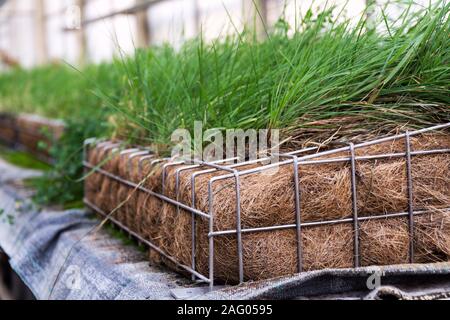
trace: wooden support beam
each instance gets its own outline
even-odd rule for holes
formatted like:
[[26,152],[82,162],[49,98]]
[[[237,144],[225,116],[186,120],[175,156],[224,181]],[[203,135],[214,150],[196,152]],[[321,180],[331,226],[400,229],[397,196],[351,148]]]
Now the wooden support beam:
[[44,64],[48,62],[47,38],[46,37],[46,27],[45,4],[45,0],[35,0],[35,24],[36,40],[35,44],[36,48],[36,59],[38,64]]
[[[148,21],[147,8],[145,8],[140,11],[136,12],[137,34],[137,47],[142,48],[143,48],[147,47],[150,43],[150,32],[149,25]],[[136,0],[136,5],[141,5],[145,3],[147,1],[143,0]]]
[[198,35],[200,34],[201,30],[201,15],[198,0],[194,0],[193,3],[194,16],[195,34]]
[[243,15],[244,19],[245,27],[253,32],[256,39],[261,40],[265,39],[267,35],[266,33],[267,21],[267,4],[266,0],[243,0]]
[[83,26],[81,22],[84,20],[85,12],[86,0],[76,0],[75,4],[78,8],[79,20],[79,25],[76,32],[78,51],[78,62],[80,65],[84,65],[87,61],[88,57],[87,50],[87,41],[86,37],[85,26]]
[[255,38],[259,40],[265,39],[267,35],[266,31],[267,25],[267,0],[242,0],[242,4],[243,20],[246,28],[254,33]]

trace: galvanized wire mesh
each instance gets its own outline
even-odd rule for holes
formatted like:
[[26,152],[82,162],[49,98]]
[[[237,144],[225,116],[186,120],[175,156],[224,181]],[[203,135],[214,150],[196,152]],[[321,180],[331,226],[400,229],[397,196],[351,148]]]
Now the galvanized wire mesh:
[[[88,170],[98,173],[121,184],[157,198],[177,207],[177,214],[190,214],[192,226],[191,243],[191,266],[183,264],[176,258],[170,255],[159,247],[136,232],[85,198],[85,204],[127,232],[133,237],[165,257],[180,268],[190,273],[194,280],[198,279],[208,283],[213,288],[215,279],[214,268],[214,238],[229,235],[235,235],[238,258],[239,281],[244,282],[244,265],[242,235],[250,233],[263,232],[269,232],[277,230],[292,229],[296,230],[297,246],[297,272],[303,272],[302,243],[301,245],[302,229],[315,226],[351,223],[353,228],[354,267],[360,267],[360,242],[359,238],[360,222],[371,220],[402,217],[408,217],[409,239],[409,256],[410,262],[414,262],[414,216],[426,214],[429,210],[414,210],[413,201],[412,169],[411,164],[413,157],[450,153],[450,149],[417,150],[411,151],[411,137],[433,131],[445,129],[450,127],[450,122],[441,125],[356,144],[351,143],[345,147],[314,153],[315,148],[309,148],[288,153],[278,154],[279,162],[239,171],[239,167],[267,160],[267,158],[230,164],[230,159],[215,162],[195,161],[172,161],[164,164],[161,184],[163,192],[159,193],[106,171],[101,168],[87,161],[87,148],[96,143],[96,139],[90,139],[85,142],[85,152],[84,167]],[[271,169],[277,166],[292,166],[294,183],[294,189],[295,223],[252,228],[243,228],[241,221],[241,207],[240,198],[241,194],[240,179],[244,176],[255,174]],[[299,167],[313,165],[328,164],[345,163],[350,164],[352,216],[348,218],[308,222],[301,222],[301,192],[299,188]],[[406,162],[406,178],[408,206],[407,212],[399,212],[380,215],[366,215],[362,216],[358,215],[357,198],[356,165],[358,161],[393,159],[403,158]],[[231,230],[214,230],[214,198],[213,185],[226,179],[234,179],[234,190],[236,198],[236,228]],[[197,231],[196,224],[199,217],[207,219],[209,223],[209,275],[200,274],[196,268],[196,245]],[[199,176],[222,171],[227,173],[210,178],[208,184],[208,194],[209,212],[205,212],[195,208],[195,185]],[[399,153],[387,153],[374,155],[356,156],[355,150],[361,148],[404,138],[405,152]],[[190,170],[195,168],[206,168],[190,174],[192,206],[187,205],[179,201],[180,183],[180,175],[183,171]],[[121,151],[121,156],[128,156],[129,160],[140,156],[138,170],[142,172],[144,162],[157,162],[166,161],[170,159],[159,159],[148,150],[134,148]],[[164,188],[167,171],[170,167],[182,164],[186,166],[176,169],[176,199],[166,196]],[[102,141],[103,147],[112,148],[117,148],[117,144]],[[348,152],[349,156],[324,158],[322,157],[335,155],[343,152]]]

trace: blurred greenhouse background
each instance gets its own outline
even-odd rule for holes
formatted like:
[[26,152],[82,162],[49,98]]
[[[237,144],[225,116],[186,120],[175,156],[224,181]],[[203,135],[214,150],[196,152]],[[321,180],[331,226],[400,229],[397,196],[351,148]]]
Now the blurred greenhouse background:
[[[64,61],[74,65],[84,62],[98,62],[109,60],[119,53],[132,53],[136,47],[169,43],[176,47],[180,46],[183,42],[200,34],[206,39],[214,39],[241,30],[246,26],[255,30],[263,38],[266,28],[270,29],[281,17],[291,25],[295,25],[297,17],[313,6],[321,7],[331,3],[346,8],[344,13],[347,17],[358,16],[373,0],[336,0],[332,1],[318,0],[191,0],[1,0],[0,5],[0,53],[3,66],[15,64],[28,68],[36,65]],[[428,0],[415,1],[419,5],[428,3]],[[387,0],[376,0],[381,5]]]

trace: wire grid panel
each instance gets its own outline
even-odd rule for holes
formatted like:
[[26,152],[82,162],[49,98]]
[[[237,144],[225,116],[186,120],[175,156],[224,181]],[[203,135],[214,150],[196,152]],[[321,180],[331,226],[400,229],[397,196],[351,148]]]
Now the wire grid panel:
[[[185,165],[176,170],[176,200],[164,195],[164,189],[161,194],[145,188],[140,185],[109,173],[87,162],[85,153],[84,167],[92,170],[129,187],[144,192],[177,207],[177,214],[191,214],[192,230],[191,240],[192,250],[190,266],[184,265],[157,246],[118,221],[89,201],[85,198],[86,205],[104,216],[134,237],[171,261],[179,267],[192,275],[193,280],[198,279],[208,283],[212,289],[215,281],[214,270],[214,241],[215,237],[235,234],[238,258],[239,282],[244,282],[244,268],[242,235],[247,233],[266,232],[277,230],[296,229],[298,271],[302,272],[302,255],[301,234],[303,228],[316,226],[349,223],[353,224],[354,267],[360,267],[359,238],[359,222],[371,220],[401,217],[408,217],[409,227],[409,254],[410,262],[414,262],[414,216],[429,213],[428,210],[414,210],[411,165],[411,157],[450,153],[450,149],[418,150],[412,151],[410,138],[417,135],[450,127],[450,123],[387,137],[354,145],[350,144],[346,147],[300,156],[302,154],[314,151],[314,147],[278,155],[281,158],[288,159],[279,162],[239,171],[239,167],[267,160],[266,158],[229,165],[227,160],[215,162],[196,161],[189,163],[183,161],[171,162],[167,159],[156,159],[151,155],[141,158],[152,162],[159,161],[165,161],[162,178],[162,186],[164,186],[166,175],[166,169],[174,165]],[[262,172],[278,166],[287,166],[292,164],[294,176],[295,223],[253,228],[242,228],[241,222],[240,183],[241,177]],[[300,166],[327,164],[333,163],[349,163],[351,172],[352,218],[307,222],[301,222],[301,194],[298,181],[298,170]],[[406,168],[408,211],[379,215],[359,216],[357,206],[356,173],[356,161],[403,158],[406,162]],[[217,181],[233,178],[236,198],[236,229],[230,230],[214,230],[214,212],[213,207],[214,199],[213,186]],[[195,225],[197,216],[207,219],[209,223],[209,276],[201,274],[196,270],[196,262],[195,242],[197,237]],[[209,212],[207,213],[195,208],[195,182],[197,177],[205,174],[223,171],[228,173],[210,178],[208,182],[208,194]],[[363,156],[355,156],[356,149],[391,141],[404,138],[405,144],[405,152]],[[182,171],[202,167],[206,170],[196,171],[191,174],[192,206],[179,202],[179,176]],[[315,159],[328,155],[335,154],[348,151],[349,156],[320,159]],[[144,155],[145,150],[132,149],[134,154]],[[85,147],[95,142],[93,140],[87,140]],[[139,166],[142,171],[141,160]]]

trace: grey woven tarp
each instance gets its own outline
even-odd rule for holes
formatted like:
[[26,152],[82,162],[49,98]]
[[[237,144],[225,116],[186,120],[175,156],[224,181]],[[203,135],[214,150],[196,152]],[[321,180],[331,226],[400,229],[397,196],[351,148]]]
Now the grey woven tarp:
[[126,245],[102,229],[96,233],[83,238],[100,221],[82,210],[63,211],[37,210],[26,198],[30,196],[15,181],[40,174],[33,171],[23,170],[7,164],[0,159],[0,230],[0,246],[10,258],[12,267],[32,291],[38,299],[160,299],[187,298],[208,299],[255,299],[338,298],[342,299],[391,297],[398,298],[446,298],[450,290],[450,263],[423,265],[393,266],[377,268],[373,267],[343,270],[323,270],[217,290],[206,294],[204,288],[195,287],[187,279],[168,270],[149,265],[144,254],[134,246]]

